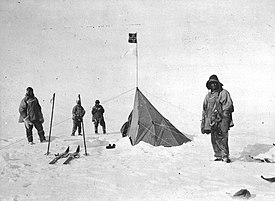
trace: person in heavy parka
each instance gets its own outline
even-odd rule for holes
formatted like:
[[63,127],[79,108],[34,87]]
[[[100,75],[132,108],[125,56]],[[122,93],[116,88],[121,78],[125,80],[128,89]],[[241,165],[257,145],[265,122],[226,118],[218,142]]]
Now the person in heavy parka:
[[105,123],[103,114],[105,111],[102,105],[100,105],[100,101],[98,100],[96,100],[91,112],[92,114],[92,120],[94,123],[94,127],[96,135],[98,132],[98,125],[100,124],[102,126],[103,134],[106,134],[106,125]]
[[33,126],[37,129],[40,142],[46,142],[45,133],[43,129],[43,125],[44,120],[41,107],[38,100],[34,95],[33,90],[31,87],[27,87],[25,96],[21,101],[19,107],[19,115],[20,113],[19,119],[19,123],[24,123],[27,139],[30,145],[34,144],[33,139],[33,134],[32,132]]
[[222,88],[223,84],[221,83],[216,75],[211,75],[209,79],[206,83],[206,86],[209,91],[204,100],[203,105],[202,119],[201,126],[201,130],[202,134],[206,133],[207,134],[211,133],[211,141],[214,152],[215,161],[223,161],[229,163],[231,162],[229,157],[228,134],[230,127],[234,126],[232,118],[232,113],[234,110],[233,102],[231,98],[230,93],[226,90]]
[[75,133],[78,128],[78,135],[82,135],[81,132],[81,126],[83,119],[84,116],[86,111],[84,109],[81,105],[81,103],[80,99],[78,99],[76,101],[76,105],[73,107],[72,111],[72,115],[73,125],[72,132],[71,136],[75,136]]

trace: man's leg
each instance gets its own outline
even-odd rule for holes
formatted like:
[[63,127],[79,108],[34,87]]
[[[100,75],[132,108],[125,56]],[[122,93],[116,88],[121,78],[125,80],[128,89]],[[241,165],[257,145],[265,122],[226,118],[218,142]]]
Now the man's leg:
[[78,130],[78,134],[81,135],[81,123],[83,122],[79,121],[77,123]]
[[217,145],[221,151],[221,157],[224,158],[225,158],[229,156],[228,145],[228,132],[226,133],[224,133],[221,131],[217,133],[216,138],[216,143]]
[[218,143],[218,140],[219,130],[214,129],[216,130],[211,130],[211,141],[214,153],[214,155],[216,158],[216,160],[222,160],[222,151]]
[[77,123],[74,119],[73,122],[73,126],[71,135],[74,136],[77,129]]
[[106,125],[103,117],[100,121],[100,125],[102,126],[103,134],[106,134]]
[[29,125],[29,127],[28,129],[25,125],[27,139],[29,143],[32,142],[33,142],[33,132],[32,134],[33,125]]
[[223,158],[229,158],[229,153],[228,138],[228,132],[224,133],[222,133],[222,138],[220,142],[221,146],[223,150]]
[[99,124],[98,120],[95,120],[94,123],[94,127],[96,135],[98,132],[98,124]]
[[38,132],[39,138],[40,138],[40,142],[42,142],[47,139],[45,137],[45,132],[44,132],[42,123],[38,121],[34,121],[33,123]]
[[228,159],[229,159],[229,154],[228,137],[228,132],[230,124],[230,119],[228,118],[223,118],[222,122],[221,123],[221,133],[220,142],[219,142],[221,147],[223,150],[223,158]]

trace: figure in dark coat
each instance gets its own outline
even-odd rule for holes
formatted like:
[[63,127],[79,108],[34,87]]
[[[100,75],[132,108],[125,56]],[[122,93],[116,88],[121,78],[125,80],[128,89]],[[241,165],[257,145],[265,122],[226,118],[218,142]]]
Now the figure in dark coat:
[[19,119],[19,123],[24,123],[26,131],[27,139],[29,143],[30,144],[34,144],[33,141],[33,134],[32,132],[33,126],[37,129],[40,141],[40,142],[44,142],[46,141],[45,134],[42,124],[43,124],[44,120],[41,107],[38,100],[34,95],[33,90],[30,86],[26,90],[26,94],[24,98],[22,100],[19,107],[19,111],[20,115]]
[[83,120],[84,114],[85,116],[85,111],[83,107],[82,108],[80,100],[77,100],[76,102],[77,104],[73,107],[72,111],[72,115],[73,123],[72,134],[70,135],[74,136],[77,129],[78,129],[78,135],[81,135],[81,124]]
[[228,137],[228,132],[230,128],[234,125],[232,119],[232,113],[234,110],[233,102],[229,93],[227,90],[223,89],[223,84],[219,82],[217,75],[211,75],[209,79],[206,84],[206,88],[210,90],[206,96],[203,103],[203,111],[201,127],[201,132],[207,134],[211,133],[211,140],[216,159],[214,160],[218,161],[221,160],[226,162],[230,162],[229,156]]
[[100,105],[100,101],[98,100],[96,100],[91,112],[93,116],[92,115],[92,120],[94,123],[94,127],[96,135],[98,132],[98,125],[100,124],[102,126],[103,134],[106,134],[106,125],[105,123],[103,114],[105,111],[102,105]]

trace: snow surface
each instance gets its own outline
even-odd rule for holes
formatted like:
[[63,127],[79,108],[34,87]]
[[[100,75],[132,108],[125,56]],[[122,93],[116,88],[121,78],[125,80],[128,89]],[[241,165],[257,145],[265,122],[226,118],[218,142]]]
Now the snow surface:
[[[131,200],[232,200],[232,195],[239,190],[246,188],[252,193],[251,200],[275,200],[274,184],[262,180],[260,176],[275,177],[274,164],[253,162],[248,156],[274,159],[274,151],[275,109],[274,105],[275,79],[275,37],[275,3],[271,1],[246,0],[242,1],[231,0],[227,1],[214,0],[178,1],[159,0],[137,1],[108,0],[104,1],[90,0],[16,0],[0,0],[0,140],[0,200]],[[127,138],[122,138],[119,129],[126,120],[133,106],[136,77],[136,57],[128,53],[133,50],[134,45],[127,42],[129,32],[138,32],[138,46],[139,88],[155,107],[181,131],[191,138],[192,142],[174,148],[155,147],[142,142],[132,148]],[[207,92],[205,84],[211,74],[217,74],[225,89],[229,91],[234,101],[235,111],[233,115],[235,126],[231,129],[229,141],[232,163],[214,162],[210,136],[200,134],[200,123],[202,102]],[[23,124],[18,123],[18,106],[28,86],[33,86],[35,94],[42,106],[45,119],[44,128],[48,137],[52,104],[50,102],[54,92],[56,97],[52,133],[52,142],[49,155],[45,155],[48,146],[38,142],[36,133],[34,133],[35,145],[31,146],[27,144]],[[88,157],[84,155],[83,139],[78,136],[74,137],[70,136],[72,125],[71,112],[78,94],[81,94],[83,105],[87,112],[84,121],[87,140]],[[90,112],[96,98],[100,100],[106,111],[105,116],[108,135],[94,135]],[[68,165],[63,165],[64,158],[54,165],[48,164],[55,154],[64,151],[69,145],[72,150],[76,149],[77,145],[81,145],[81,157],[73,161]],[[116,143],[116,148],[108,150],[104,147],[110,143]]]
[[[1,153],[0,181],[1,189],[0,200],[233,200],[231,196],[239,190],[245,188],[251,192],[253,200],[275,200],[274,184],[261,180],[260,175],[270,177],[275,175],[274,164],[250,162],[245,156],[254,155],[258,152],[265,152],[272,147],[266,142],[256,143],[252,145],[248,145],[242,150],[238,150],[239,143],[231,140],[232,148],[232,164],[213,161],[210,139],[208,135],[201,135],[194,138],[192,142],[176,147],[155,147],[142,142],[135,146],[131,146],[128,138],[122,138],[120,133],[109,133],[108,135],[98,134],[88,134],[86,140],[88,157],[85,153],[82,136],[70,136],[66,135],[53,137],[49,155],[44,155],[47,151],[47,143],[38,143],[29,146],[25,141],[17,142],[15,146],[12,141],[1,142],[1,146],[7,146]],[[76,149],[77,145],[81,145],[81,153],[80,158],[74,160],[68,165],[63,165],[65,159],[61,159],[54,165],[47,164],[54,158],[54,153],[62,153],[69,145],[72,151]],[[105,145],[116,143],[116,149],[106,149]],[[237,141],[242,139],[234,134],[231,138]]]

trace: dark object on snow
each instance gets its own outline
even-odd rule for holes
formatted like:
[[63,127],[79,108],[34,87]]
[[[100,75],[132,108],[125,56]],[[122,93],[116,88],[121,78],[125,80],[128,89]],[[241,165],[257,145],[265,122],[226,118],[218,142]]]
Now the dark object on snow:
[[69,145],[68,147],[65,152],[64,152],[60,154],[59,153],[55,155],[55,157],[51,162],[50,160],[49,164],[55,164],[58,160],[62,158],[66,158],[69,154]]
[[214,161],[222,161],[224,159],[220,158],[215,158]]
[[79,158],[80,156],[79,151],[80,153],[80,146],[79,144],[75,152],[69,154],[69,156],[65,162],[62,164],[69,164],[71,160],[76,159],[74,158]]
[[275,177],[270,178],[266,178],[263,176],[261,176],[261,178],[267,181],[272,183],[275,182]]
[[242,189],[240,190],[233,195],[233,197],[237,197],[249,199],[251,197],[251,193],[246,189]]
[[111,149],[115,148],[116,145],[114,143],[113,145],[109,144],[110,145],[106,146],[106,149]]
[[275,163],[275,162],[270,159],[266,158],[260,159],[262,158],[254,158],[253,156],[249,155],[249,157],[255,161],[259,162],[270,163]]

